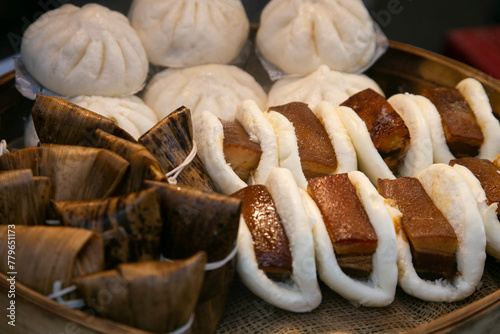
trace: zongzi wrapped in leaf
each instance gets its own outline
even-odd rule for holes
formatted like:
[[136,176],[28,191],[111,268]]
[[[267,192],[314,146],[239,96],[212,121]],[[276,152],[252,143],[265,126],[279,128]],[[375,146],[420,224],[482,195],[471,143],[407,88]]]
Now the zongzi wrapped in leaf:
[[169,259],[181,259],[191,256],[199,251],[205,251],[207,255],[207,269],[199,303],[197,307],[193,327],[196,333],[213,333],[224,311],[230,283],[234,279],[235,269],[235,264],[236,239],[240,221],[241,201],[235,198],[219,194],[206,192],[188,187],[183,187],[152,181],[145,181],[146,185],[158,189],[160,194],[163,225],[161,250],[163,256]]
[[145,147],[138,143],[134,143],[97,129],[95,132],[96,142],[96,147],[107,149],[112,151],[120,155],[130,163],[130,167],[124,176],[123,180],[117,190],[117,194],[126,194],[139,191],[143,188],[143,180],[149,180],[166,182],[167,180],[158,161]]
[[30,147],[22,149],[0,156],[0,170],[31,169],[34,176],[45,176],[51,179],[54,190],[54,197],[55,201],[76,200],[89,200],[103,198],[111,196],[121,181],[129,165],[127,161],[115,153],[108,150],[78,146],[48,144],[40,147]]
[[128,262],[143,261],[159,259],[160,253],[160,240],[162,228],[162,223],[160,213],[159,195],[156,189],[149,189],[123,196],[99,200],[83,201],[73,201],[55,202],[54,206],[60,220],[63,225],[87,229],[102,235],[105,251],[105,268],[113,268],[118,264]]
[[[89,306],[95,310],[98,315],[145,330],[157,333],[166,333],[171,332],[187,324],[192,316],[197,302],[203,281],[206,256],[203,252],[199,252],[189,258],[171,262],[149,261],[145,262],[121,264],[116,269],[79,278],[75,280],[79,292]],[[104,288],[112,297],[105,300],[97,297]]]
[[[0,254],[8,254],[9,240],[15,240],[16,247],[15,254],[15,268],[10,267],[7,256],[0,257],[0,269],[4,274],[13,271],[17,272],[16,280],[42,294],[47,295],[52,294],[54,281],[62,281],[62,288],[70,285],[73,279],[80,276],[95,273],[104,270],[104,254],[102,238],[92,231],[68,227],[52,226],[28,226],[11,224],[13,225],[0,225]],[[11,239],[14,234],[16,239]]]
[[123,138],[130,141],[136,141],[133,137],[124,130],[117,126],[113,120],[81,107],[63,98],[43,95],[37,95],[31,113],[36,132],[42,144],[50,143],[55,144],[94,147],[94,130],[99,129]]
[[[159,122],[153,127],[138,139],[139,143],[143,144],[159,161],[165,173],[169,172],[183,164],[192,151],[194,146],[193,137],[193,130],[190,110],[185,107],[181,107]],[[213,183],[199,157],[196,154],[183,169],[177,177],[178,184],[192,187],[209,192],[215,192]]]
[[45,223],[46,213],[50,205],[51,189],[51,183],[49,178],[45,177],[34,177],[30,169],[20,169],[22,170],[0,171],[0,224],[35,225],[41,225]]

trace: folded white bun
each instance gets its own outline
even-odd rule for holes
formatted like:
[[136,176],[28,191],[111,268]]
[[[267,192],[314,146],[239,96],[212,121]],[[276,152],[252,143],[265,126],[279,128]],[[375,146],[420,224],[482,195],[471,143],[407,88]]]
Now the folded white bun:
[[348,131],[342,122],[336,111],[336,107],[325,101],[319,103],[316,107],[312,109],[314,113],[324,127],[334,148],[335,153],[337,160],[337,168],[335,173],[346,173],[352,171],[357,170],[357,158],[355,149]]
[[169,67],[185,67],[212,63],[226,64],[235,59],[247,41],[249,30],[249,21],[241,1],[234,0],[134,0],[128,14],[133,27],[137,32],[146,50],[149,60],[154,64]]
[[291,102],[302,102],[307,103],[312,109],[322,101],[326,101],[336,107],[346,100],[352,95],[367,88],[371,88],[382,95],[384,95],[383,91],[376,82],[367,76],[362,74],[353,74],[343,73],[330,69],[325,65],[321,65],[311,73],[305,76],[289,76],[281,78],[274,83],[269,92],[268,101],[268,106],[273,106],[282,105]]
[[377,178],[390,179],[395,179],[394,175],[385,162],[375,147],[372,141],[365,122],[361,119],[353,109],[345,106],[341,106],[336,109],[336,111],[350,136],[357,155],[358,169],[366,175],[374,185],[377,184]]
[[193,116],[194,139],[197,144],[198,154],[208,172],[218,191],[228,195],[233,193],[249,184],[264,184],[269,174],[273,168],[278,167],[278,149],[277,140],[273,128],[255,102],[251,100],[245,100],[238,108],[235,117],[243,127],[252,140],[260,144],[262,154],[259,163],[255,171],[252,172],[249,180],[243,180],[237,175],[226,161],[224,154],[223,147],[224,134],[222,124],[217,116],[209,111],[200,111]]
[[303,189],[307,189],[307,181],[303,172],[299,155],[297,139],[294,126],[285,116],[275,111],[268,111],[264,113],[266,118],[273,128],[276,136],[278,147],[278,161],[279,167],[285,168],[289,170],[298,186]]
[[399,165],[396,174],[391,171],[375,147],[372,141],[366,125],[353,109],[343,106],[336,109],[337,112],[348,131],[357,154],[360,171],[364,172],[375,186],[378,178],[387,179],[393,179],[397,176],[415,176],[421,171],[433,163],[433,147],[431,131],[422,110],[419,97],[411,94],[397,94],[387,99],[389,103],[403,120],[409,131],[410,137],[410,143],[406,153]]
[[236,269],[243,283],[255,294],[267,302],[282,309],[295,312],[306,312],[315,309],[320,303],[322,298],[317,279],[313,238],[310,225],[299,190],[291,174],[287,169],[275,168],[269,175],[266,185],[272,197],[288,238],[291,250],[293,271],[291,279],[281,283],[273,281],[258,267],[251,234],[242,217],[237,237],[238,247]]
[[355,72],[361,69],[373,59],[376,49],[376,33],[373,21],[361,0],[271,0],[262,11],[256,42],[261,53],[267,60],[287,73],[292,74],[307,74],[313,72],[319,65],[324,64],[335,70],[347,72]]
[[349,179],[356,189],[359,198],[365,209],[377,235],[378,241],[377,248],[372,258],[373,269],[368,278],[364,280],[352,278],[344,273],[338,264],[328,232],[319,209],[311,198],[304,200],[310,213],[314,218],[315,224],[313,228],[313,235],[315,243],[317,266],[320,278],[324,282],[333,290],[354,304],[368,306],[385,306],[390,304],[394,299],[398,279],[397,256],[398,247],[392,218],[384,204],[384,199],[370,181],[362,172],[354,171],[348,173]]
[[24,65],[30,74],[42,85],[55,93],[65,96],[91,95],[112,96],[121,96],[133,94],[142,89],[149,69],[149,65],[146,53],[135,31],[130,25],[128,19],[122,14],[97,4],[87,4],[80,8],[70,4],[66,4],[56,9],[49,11],[38,18],[24,33],[21,46],[21,54]]
[[414,95],[413,98],[419,105],[428,125],[432,141],[433,163],[441,163],[448,164],[450,160],[455,159],[447,144],[440,114],[437,109],[431,101],[425,97],[420,95]]
[[136,96],[133,95],[125,97],[82,96],[72,97],[69,101],[89,110],[111,119],[120,127],[129,133],[133,137],[137,139],[143,134],[152,128],[158,122],[158,118],[152,109],[147,106],[142,99]]
[[483,133],[484,139],[479,151],[478,158],[493,160],[500,152],[500,124],[498,120],[494,115],[487,95],[483,87],[479,81],[473,78],[466,78],[458,83],[456,87],[460,92],[468,103],[475,115],[477,121]]
[[490,205],[487,204],[487,200],[485,192],[480,182],[469,169],[456,163],[453,168],[465,178],[476,200],[479,211],[481,214],[486,236],[486,253],[500,260],[500,222],[496,213],[498,204],[494,203]]
[[391,96],[388,100],[389,103],[400,116],[403,120],[409,131],[410,137],[410,141],[408,149],[398,168],[398,176],[415,176],[421,171],[433,163],[433,149],[431,133],[425,117],[422,112],[421,108],[415,95],[407,93],[405,94],[398,94]]
[[[479,150],[478,158],[493,160],[500,152],[500,124],[498,120],[494,115],[487,95],[483,87],[479,81],[473,78],[466,78],[459,82],[456,86],[471,108],[474,114],[484,136],[484,140]],[[418,101],[421,105],[422,110],[430,128],[433,143],[434,157],[434,163],[446,163],[455,158],[449,149],[447,145],[440,114],[436,108],[429,100],[422,96],[418,96]]]
[[486,255],[485,249],[486,245],[486,237],[481,215],[478,209],[476,200],[466,180],[455,168],[445,164],[438,163],[430,166],[421,172],[417,176],[425,190],[438,208],[450,222],[457,236],[457,242],[456,257],[458,274],[451,282],[447,280],[437,280],[433,281],[421,279],[417,274],[412,262],[412,257],[410,247],[402,228],[397,229],[397,236],[399,249],[398,254],[399,284],[406,293],[423,300],[441,302],[451,302],[463,299],[471,295],[479,284],[483,273]]
[[255,101],[261,110],[266,110],[267,95],[261,86],[250,74],[239,68],[231,65],[210,64],[177,69],[167,69],[155,75],[148,84],[144,96],[144,100],[157,114],[161,119],[183,105],[190,109],[193,115],[202,110],[208,110],[218,117],[228,121],[233,120],[239,103],[248,99]]
[[[335,111],[335,108],[330,103],[323,101],[312,110],[324,127],[334,149],[337,161],[337,168],[334,173],[342,173],[352,171],[357,169],[357,159],[355,150],[348,132]],[[273,110],[263,113],[274,129],[277,138],[279,157],[279,166],[290,170],[299,187],[303,189],[307,189],[307,181],[302,169],[299,153],[297,139],[294,126],[286,117]]]

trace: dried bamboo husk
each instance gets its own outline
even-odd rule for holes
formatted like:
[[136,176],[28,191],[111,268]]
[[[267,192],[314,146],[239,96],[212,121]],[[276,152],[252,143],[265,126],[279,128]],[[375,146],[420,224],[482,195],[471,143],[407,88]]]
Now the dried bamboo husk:
[[[141,329],[156,333],[169,333],[189,323],[190,318],[194,312],[203,281],[206,256],[204,252],[199,252],[189,258],[170,262],[151,261],[118,265],[116,269],[79,278],[75,280],[79,292],[89,307],[93,308],[98,315]],[[101,298],[105,294],[107,298]]]
[[[41,226],[11,225],[0,225],[0,254],[6,255],[0,258],[0,270],[8,275],[10,271],[16,273],[16,280],[46,296],[53,292],[53,283],[61,280],[63,288],[71,284],[73,278],[98,272],[103,270],[104,262],[104,256],[103,245],[101,237],[91,231],[67,227]],[[8,257],[9,241],[15,240],[15,265],[11,268],[12,263],[8,263]],[[9,239],[10,231],[15,232],[15,239]]]
[[49,178],[43,177],[34,177],[30,169],[6,171],[0,172],[0,224],[36,225],[41,225],[45,223],[46,214],[50,204],[51,190],[51,183]]
[[[163,172],[167,173],[183,163],[193,149],[193,130],[190,110],[185,107],[180,107],[162,120],[139,138],[138,142],[145,146],[158,160],[162,166]],[[178,184],[189,186],[208,192],[215,192],[214,185],[198,155],[196,155],[192,161],[184,168],[177,178]]]
[[[169,259],[180,259],[188,257],[199,251],[205,251],[207,255],[207,263],[214,263],[226,259],[235,249],[241,209],[241,201],[235,198],[219,194],[205,192],[188,187],[181,187],[153,181],[145,181],[146,185],[158,189],[161,200],[161,210],[163,222],[162,241],[162,255]],[[196,315],[192,330],[197,333],[213,333],[224,310],[229,286],[234,277],[234,257],[218,269],[207,271],[205,275],[205,280],[196,311]]]
[[123,196],[99,200],[85,201],[74,201],[54,202],[54,207],[60,220],[63,225],[87,229],[102,235],[105,251],[105,269],[113,268],[118,264],[126,262],[145,261],[159,259],[160,253],[160,241],[162,225],[158,192],[154,189],[149,189]]
[[45,176],[51,179],[54,191],[54,197],[55,201],[72,200],[87,200],[103,198],[111,196],[121,181],[129,165],[127,161],[118,155],[108,150],[78,146],[47,144],[40,147],[30,147],[22,149],[0,156],[0,170],[31,169],[34,176]]
[[110,150],[120,155],[130,163],[130,167],[126,173],[116,193],[119,194],[126,194],[139,191],[143,188],[143,181],[148,180],[167,182],[165,174],[163,173],[160,165],[156,158],[141,144],[131,142],[97,129],[95,132],[95,137],[97,140],[97,147]]
[[117,125],[113,120],[81,107],[62,98],[37,94],[31,113],[36,131],[41,143],[48,143],[66,145],[73,145],[93,147],[95,140],[93,133],[95,129],[99,129],[130,141],[136,141],[133,137]]

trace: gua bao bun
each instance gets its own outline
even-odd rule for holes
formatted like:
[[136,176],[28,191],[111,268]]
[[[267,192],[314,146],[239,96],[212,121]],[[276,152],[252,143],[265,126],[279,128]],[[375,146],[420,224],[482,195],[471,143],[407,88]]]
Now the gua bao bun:
[[250,74],[239,68],[231,65],[210,64],[177,69],[167,69],[155,75],[147,85],[144,97],[145,102],[162,118],[166,116],[172,111],[183,105],[189,108],[193,115],[202,110],[208,110],[218,117],[225,120],[233,120],[238,104],[247,99],[255,101],[261,110],[265,109],[267,95],[261,86]]
[[257,45],[264,58],[288,74],[308,74],[317,69],[319,65],[325,64],[334,70],[346,72],[355,72],[361,69],[373,59],[376,48],[376,35],[373,21],[361,0],[272,0],[264,9],[261,16],[259,29],[257,33]]
[[[500,152],[500,124],[494,115],[487,95],[484,88],[478,80],[471,78],[466,78],[458,83],[455,88],[459,91],[470,107],[473,113],[484,137],[483,142],[479,148],[478,158],[493,160]],[[434,157],[434,162],[443,163],[447,163],[455,157],[448,147],[442,123],[441,117],[435,105],[425,97],[419,96],[418,98],[421,105],[421,109],[425,116],[429,126],[432,138]]]
[[397,176],[415,176],[421,171],[433,163],[433,151],[432,140],[428,124],[422,113],[421,107],[415,95],[407,94],[397,94],[386,100],[389,104],[404,122],[404,124],[408,129],[410,140],[405,153],[398,164],[397,169],[393,172],[388,166],[375,146],[371,138],[366,124],[353,109],[345,106],[341,106],[336,110],[343,123],[348,130],[357,153],[358,158],[359,168],[362,171],[369,177],[373,184],[376,184],[378,178],[393,179]]
[[121,96],[134,94],[143,88],[149,68],[147,57],[144,49],[135,31],[130,25],[128,20],[124,15],[97,4],[88,4],[80,8],[70,4],[66,4],[57,9],[52,10],[46,13],[29,26],[23,36],[21,47],[21,54],[23,62],[27,70],[41,85],[62,96],[96,95],[107,96]]
[[198,148],[198,153],[206,168],[218,191],[227,195],[233,193],[249,184],[264,184],[269,174],[273,168],[278,167],[278,148],[276,136],[271,125],[265,118],[263,113],[254,101],[250,100],[246,100],[239,105],[235,115],[235,118],[243,127],[252,140],[259,144],[262,152],[257,168],[251,174],[249,180],[243,180],[238,176],[227,162],[224,153],[224,132],[222,123],[214,114],[206,110],[198,112],[193,116],[194,138]]
[[313,234],[315,243],[317,268],[320,278],[333,290],[353,303],[368,306],[385,306],[390,304],[394,299],[397,283],[398,272],[397,267],[397,245],[395,232],[392,219],[384,204],[384,199],[365,175],[358,171],[352,171],[347,174],[350,181],[353,185],[361,202],[364,207],[377,236],[378,242],[376,250],[372,257],[372,271],[366,279],[359,279],[353,278],[344,273],[338,263],[335,252],[321,213],[315,202],[307,193],[303,195],[307,210],[314,220]]
[[451,280],[438,280],[432,281],[423,279],[419,277],[412,263],[412,254],[407,239],[403,234],[403,228],[398,229],[397,236],[399,248],[398,254],[399,284],[405,292],[420,299],[428,301],[445,301],[449,302],[461,300],[473,293],[480,282],[483,272],[486,255],[485,251],[486,243],[485,232],[480,213],[477,207],[476,200],[466,180],[455,168],[439,163],[430,166],[421,172],[417,177],[425,190],[437,207],[445,216],[455,231],[457,238],[457,247],[455,252],[458,274]]
[[247,40],[249,32],[249,22],[242,4],[240,0],[133,0],[129,14],[131,24],[138,33],[143,43],[150,61],[154,64],[169,67],[185,67],[212,63],[227,64],[237,57]]
[[238,233],[238,248],[236,266],[237,271],[242,281],[251,291],[264,300],[273,305],[286,310],[296,312],[306,312],[315,309],[320,303],[322,298],[317,279],[313,238],[308,216],[305,211],[300,192],[289,170],[281,168],[276,168],[271,171],[265,184],[275,204],[277,212],[280,218],[289,241],[293,271],[289,279],[284,282],[276,282],[270,279],[263,270],[259,268],[255,252],[251,233],[242,216]]
[[69,99],[69,101],[89,110],[111,119],[120,127],[129,133],[133,137],[137,139],[143,134],[154,126],[159,121],[153,110],[148,107],[139,97],[132,95],[125,97],[113,97],[91,96],[78,96]]
[[269,92],[268,101],[268,106],[274,106],[298,101],[307,103],[312,109],[321,102],[326,101],[336,107],[352,95],[367,88],[371,88],[382,95],[384,95],[383,91],[376,82],[367,76],[362,74],[356,74],[342,73],[331,69],[325,65],[321,65],[311,73],[305,76],[294,76],[284,77],[276,81]]

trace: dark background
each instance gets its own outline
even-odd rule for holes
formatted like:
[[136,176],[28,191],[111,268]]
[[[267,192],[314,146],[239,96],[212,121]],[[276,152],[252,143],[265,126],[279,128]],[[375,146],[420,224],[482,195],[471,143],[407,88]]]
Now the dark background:
[[[453,29],[464,27],[489,26],[500,23],[500,1],[496,0],[458,0],[363,0],[372,16],[379,24],[389,39],[406,43],[439,53],[444,53],[448,33]],[[22,32],[44,12],[66,3],[72,3],[80,6],[91,1],[49,0],[0,0],[0,28],[1,32],[0,49],[0,59],[11,56],[19,51]],[[253,22],[259,22],[260,12],[269,0],[243,0],[249,19]],[[127,13],[131,2],[130,0],[98,0],[93,2],[100,3],[112,9]]]

